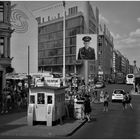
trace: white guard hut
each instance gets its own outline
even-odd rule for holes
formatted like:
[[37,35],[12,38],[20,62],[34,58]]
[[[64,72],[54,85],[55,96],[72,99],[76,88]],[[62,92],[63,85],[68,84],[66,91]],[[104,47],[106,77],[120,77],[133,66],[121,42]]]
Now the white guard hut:
[[52,126],[52,122],[60,119],[61,120],[64,115],[65,117],[65,87],[56,87],[45,86],[41,87],[34,87],[30,89],[29,94],[29,98],[28,115],[28,125],[33,125],[33,122],[36,121],[46,121],[47,126]]

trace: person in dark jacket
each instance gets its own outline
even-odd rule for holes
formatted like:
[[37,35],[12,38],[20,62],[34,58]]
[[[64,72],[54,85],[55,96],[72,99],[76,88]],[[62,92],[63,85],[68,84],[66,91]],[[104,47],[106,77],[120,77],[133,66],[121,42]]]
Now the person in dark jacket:
[[85,36],[81,39],[84,41],[84,47],[80,48],[78,54],[78,60],[82,60],[80,59],[87,60],[95,60],[95,52],[94,48],[90,47],[89,42],[90,44],[91,37],[89,36]]
[[90,102],[89,95],[85,95],[84,107],[84,111],[85,117],[89,122],[90,120],[91,107]]

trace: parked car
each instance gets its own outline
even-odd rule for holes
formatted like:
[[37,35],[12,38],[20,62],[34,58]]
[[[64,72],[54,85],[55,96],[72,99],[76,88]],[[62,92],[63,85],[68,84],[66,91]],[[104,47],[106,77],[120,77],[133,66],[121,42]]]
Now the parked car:
[[123,96],[125,93],[126,92],[122,89],[115,89],[112,94],[112,102],[116,102],[114,101],[118,102],[122,102],[123,98]]
[[95,88],[101,88],[105,87],[105,83],[103,81],[99,81],[95,84]]

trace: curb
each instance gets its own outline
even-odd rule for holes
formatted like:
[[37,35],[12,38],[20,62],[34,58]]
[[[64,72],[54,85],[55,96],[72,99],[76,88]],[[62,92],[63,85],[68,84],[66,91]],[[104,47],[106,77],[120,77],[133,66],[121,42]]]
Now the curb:
[[86,120],[84,121],[77,127],[71,132],[70,133],[65,135],[67,137],[72,135],[80,128],[88,121]]

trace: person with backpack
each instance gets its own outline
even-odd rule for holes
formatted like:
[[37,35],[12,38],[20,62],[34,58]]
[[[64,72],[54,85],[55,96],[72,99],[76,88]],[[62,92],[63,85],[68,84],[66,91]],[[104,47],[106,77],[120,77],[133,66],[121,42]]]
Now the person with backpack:
[[104,100],[103,98],[104,102],[104,107],[103,111],[108,112],[109,99],[109,95],[107,91],[106,91],[104,95]]

